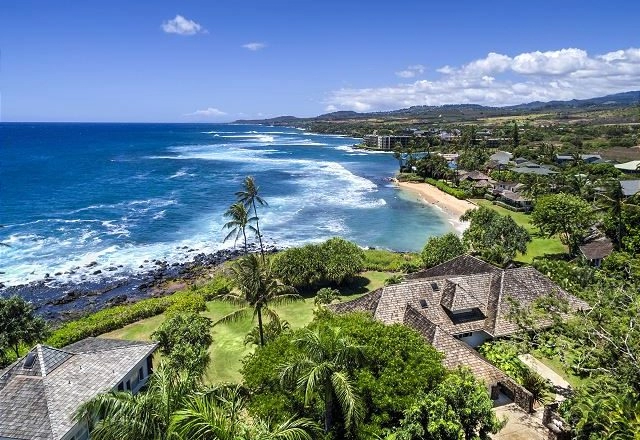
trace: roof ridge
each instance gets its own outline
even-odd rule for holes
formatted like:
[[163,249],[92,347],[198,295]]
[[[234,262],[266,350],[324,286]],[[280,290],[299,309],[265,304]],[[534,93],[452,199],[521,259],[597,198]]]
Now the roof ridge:
[[[135,347],[150,346],[158,345],[158,343],[153,341],[146,342],[140,341],[140,343],[119,346],[113,347],[105,347],[89,351],[73,352],[69,354],[76,355],[80,355],[93,354],[102,352],[119,350],[124,349],[130,349]],[[134,341],[137,342],[139,341]]]

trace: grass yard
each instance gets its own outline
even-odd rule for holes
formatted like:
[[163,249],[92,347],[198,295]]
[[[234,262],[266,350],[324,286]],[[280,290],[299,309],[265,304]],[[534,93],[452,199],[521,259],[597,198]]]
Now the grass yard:
[[574,389],[580,386],[582,386],[588,383],[589,379],[580,377],[575,375],[570,372],[566,371],[562,362],[556,357],[552,358],[546,357],[539,351],[534,351],[532,354],[540,361],[553,370],[558,374],[564,378]]
[[528,243],[527,253],[516,258],[516,261],[527,263],[531,263],[533,258],[547,254],[553,254],[566,253],[568,248],[560,242],[559,238],[551,238],[541,237],[537,228],[532,225],[529,215],[521,212],[515,212],[499,206],[495,205],[490,201],[485,199],[474,199],[473,202],[480,206],[485,206],[497,212],[502,215],[510,215],[518,225],[522,226],[529,231],[532,236],[532,242]]
[[[240,371],[242,358],[251,352],[254,348],[244,345],[244,338],[257,323],[248,318],[237,322],[215,326],[212,331],[213,343],[210,348],[211,362],[206,373],[206,380],[211,383],[218,382],[239,382],[241,378]],[[151,333],[166,319],[164,314],[142,320],[115,331],[103,335],[104,337],[133,340],[151,340]],[[304,326],[312,320],[314,307],[313,298],[307,298],[302,302],[298,302],[275,308],[280,317],[289,322],[292,328],[299,328]],[[370,271],[362,273],[353,288],[343,291],[342,300],[347,301],[358,297],[367,292],[383,286],[385,279],[389,277],[392,273]],[[217,301],[207,302],[207,311],[202,314],[215,321],[235,310],[234,306]]]

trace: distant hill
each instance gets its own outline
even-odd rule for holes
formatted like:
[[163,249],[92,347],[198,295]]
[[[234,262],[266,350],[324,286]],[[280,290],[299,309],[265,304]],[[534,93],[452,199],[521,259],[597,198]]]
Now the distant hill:
[[399,120],[415,118],[436,118],[444,116],[457,119],[470,119],[481,117],[520,115],[531,113],[558,112],[564,112],[580,110],[594,110],[632,106],[640,104],[640,91],[631,91],[600,97],[578,100],[542,102],[538,101],[510,106],[500,107],[485,106],[474,104],[461,104],[437,106],[413,106],[408,108],[389,111],[361,113],[353,111],[340,111],[324,114],[310,118],[300,118],[293,116],[281,116],[274,118],[258,120],[237,120],[236,123],[264,124],[273,125],[289,125],[293,126],[304,125],[315,122],[328,122],[351,121],[370,119]]

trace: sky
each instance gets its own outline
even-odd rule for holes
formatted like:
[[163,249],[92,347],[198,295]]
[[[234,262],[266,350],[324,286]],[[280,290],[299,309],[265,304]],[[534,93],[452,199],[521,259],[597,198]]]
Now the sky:
[[0,121],[161,122],[220,122],[287,115],[306,117],[337,110],[380,111],[423,105],[470,103],[498,106],[541,100],[584,98],[640,89],[640,2],[627,0],[593,1],[430,1],[269,0],[101,0],[1,0],[0,5]]

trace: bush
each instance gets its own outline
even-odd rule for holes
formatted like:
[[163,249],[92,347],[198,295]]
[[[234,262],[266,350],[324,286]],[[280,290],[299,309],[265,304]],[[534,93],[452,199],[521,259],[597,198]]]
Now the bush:
[[465,253],[466,249],[461,239],[454,233],[448,233],[439,237],[430,237],[424,247],[421,256],[424,266],[428,268],[435,266]]
[[441,181],[430,178],[426,178],[424,181],[429,184],[433,185],[442,191],[459,199],[466,199],[467,195],[465,191],[452,187]]
[[391,285],[400,284],[404,279],[403,275],[397,274],[389,277],[384,280],[384,285],[387,286]]
[[207,300],[217,295],[229,292],[228,281],[222,277],[218,277],[211,282],[204,286],[193,291],[181,291],[165,297],[144,299],[132,304],[121,305],[105,309],[70,322],[64,324],[53,332],[47,340],[46,344],[55,347],[62,347],[91,336],[97,336],[120,328],[143,319],[162,314],[175,303],[193,304],[191,299],[185,300],[184,297],[189,297],[196,292]]
[[296,248],[287,249],[274,256],[272,268],[277,277],[287,284],[300,289],[307,289],[319,286],[334,285],[340,285],[351,278],[364,269],[365,254],[357,245],[340,238],[335,237],[321,244],[311,244]]
[[315,305],[330,304],[334,301],[339,299],[340,291],[332,288],[325,287],[318,290],[315,297],[314,302]]
[[198,313],[206,310],[206,303],[203,295],[199,293],[189,292],[188,294],[180,295],[167,309],[165,313],[169,315],[184,313]]

